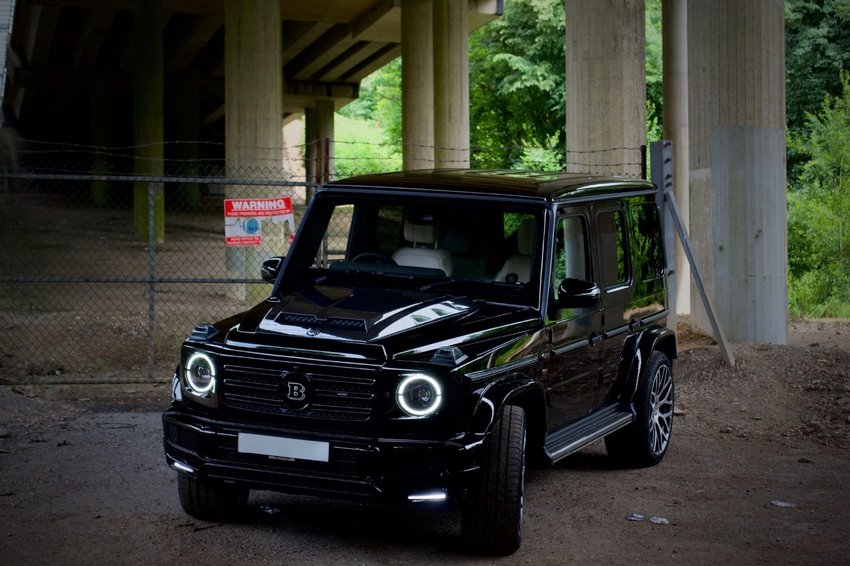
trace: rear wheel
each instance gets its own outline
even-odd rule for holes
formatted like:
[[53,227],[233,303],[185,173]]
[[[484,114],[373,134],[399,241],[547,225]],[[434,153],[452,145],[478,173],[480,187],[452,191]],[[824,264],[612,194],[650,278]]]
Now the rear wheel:
[[507,406],[494,426],[492,433],[484,448],[484,455],[478,481],[470,490],[464,505],[462,520],[462,531],[464,543],[474,551],[489,554],[508,555],[520,547],[524,492],[526,430],[525,411],[519,406]]
[[178,492],[181,505],[186,513],[198,519],[208,521],[224,521],[238,518],[245,509],[250,489],[213,480],[192,478],[182,473],[178,473]]
[[674,402],[674,387],[672,367],[667,355],[655,350],[650,356],[647,364],[641,373],[639,388],[635,398],[636,417],[632,424],[606,437],[605,442],[608,453],[618,464],[629,467],[646,467],[655,465],[662,460],[668,448],[672,429]]

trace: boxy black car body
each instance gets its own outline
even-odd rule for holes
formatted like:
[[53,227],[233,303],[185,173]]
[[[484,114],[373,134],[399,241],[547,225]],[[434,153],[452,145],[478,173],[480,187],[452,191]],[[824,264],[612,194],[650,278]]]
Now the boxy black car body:
[[603,437],[610,455],[625,465],[644,466],[660,462],[668,446],[673,412],[672,359],[676,357],[675,336],[667,327],[665,262],[654,187],[642,180],[549,173],[458,170],[381,174],[334,182],[316,191],[287,258],[266,261],[263,277],[274,283],[268,299],[246,312],[212,325],[199,325],[184,344],[173,386],[173,405],[163,416],[166,461],[178,472],[180,499],[187,512],[200,518],[219,519],[240,510],[250,489],[399,501],[459,501],[463,506],[463,537],[482,552],[511,553],[520,545],[525,461],[552,463]]

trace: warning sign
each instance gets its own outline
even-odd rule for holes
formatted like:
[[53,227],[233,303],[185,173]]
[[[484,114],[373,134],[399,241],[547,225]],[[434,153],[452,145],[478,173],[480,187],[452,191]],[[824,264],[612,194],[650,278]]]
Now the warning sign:
[[290,196],[270,199],[224,199],[225,225],[225,240],[227,246],[257,246],[262,244],[262,229],[264,221],[270,220],[274,223],[286,222],[289,226],[290,235],[294,234],[294,220]]

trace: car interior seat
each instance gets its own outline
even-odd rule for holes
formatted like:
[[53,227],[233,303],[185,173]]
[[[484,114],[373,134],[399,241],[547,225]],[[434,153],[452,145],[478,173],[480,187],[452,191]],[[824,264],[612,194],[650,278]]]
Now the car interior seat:
[[526,283],[530,280],[531,274],[531,267],[533,262],[534,240],[534,219],[524,219],[520,225],[517,234],[517,253],[509,257],[505,262],[494,278],[495,281],[511,283]]
[[398,265],[442,270],[446,276],[451,276],[453,269],[451,253],[447,250],[437,248],[436,225],[416,223],[406,219],[404,223],[404,238],[410,245],[401,248],[394,253],[392,258]]

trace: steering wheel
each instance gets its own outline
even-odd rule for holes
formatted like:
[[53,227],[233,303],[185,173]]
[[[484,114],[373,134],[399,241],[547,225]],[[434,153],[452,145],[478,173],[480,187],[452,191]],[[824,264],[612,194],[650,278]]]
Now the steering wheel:
[[364,262],[385,265],[397,265],[397,263],[391,258],[385,255],[375,252],[363,252],[356,255],[352,260],[352,262]]

